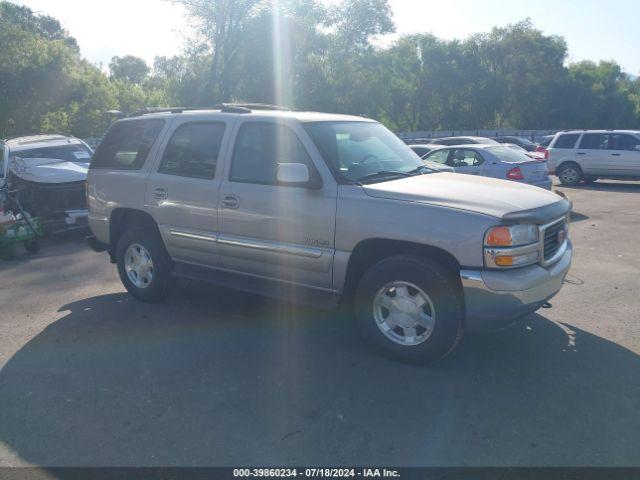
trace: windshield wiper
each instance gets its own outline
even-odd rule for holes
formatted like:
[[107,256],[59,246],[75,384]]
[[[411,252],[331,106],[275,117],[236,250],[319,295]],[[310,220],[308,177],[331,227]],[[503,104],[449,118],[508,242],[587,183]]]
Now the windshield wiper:
[[410,177],[415,174],[405,172],[395,171],[391,171],[383,170],[377,172],[366,175],[358,179],[357,182],[364,182],[370,180],[374,180],[378,178],[391,177]]
[[408,172],[408,174],[413,175],[423,174],[426,173],[435,172],[435,170],[425,165],[421,165],[415,169]]

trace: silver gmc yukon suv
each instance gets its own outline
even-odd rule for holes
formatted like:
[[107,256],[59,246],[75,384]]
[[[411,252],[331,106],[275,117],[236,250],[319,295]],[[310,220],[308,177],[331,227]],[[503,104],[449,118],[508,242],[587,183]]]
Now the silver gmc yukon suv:
[[203,280],[229,287],[324,307],[348,305],[365,336],[384,351],[405,361],[424,362],[442,358],[453,350],[466,330],[488,330],[502,327],[540,308],[559,291],[572,260],[572,245],[567,235],[570,203],[552,192],[513,182],[430,170],[413,151],[380,123],[360,117],[227,105],[215,110],[178,109],[143,113],[118,121],[110,129],[93,158],[88,177],[89,222],[94,235],[87,240],[96,251],[108,251],[128,292],[138,299],[151,302],[164,300],[179,277]]

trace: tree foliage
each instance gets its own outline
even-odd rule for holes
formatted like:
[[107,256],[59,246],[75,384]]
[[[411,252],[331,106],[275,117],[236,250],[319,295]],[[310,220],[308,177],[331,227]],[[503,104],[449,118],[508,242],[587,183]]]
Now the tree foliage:
[[103,112],[114,109],[130,112],[149,106],[206,106],[232,101],[276,103],[295,108],[368,115],[381,120],[397,131],[502,128],[640,128],[640,79],[633,80],[613,61],[567,64],[567,45],[561,37],[545,35],[527,20],[462,40],[443,40],[429,34],[406,35],[383,47],[375,40],[395,30],[388,0],[343,0],[329,4],[316,0],[167,0],[184,6],[190,18],[191,37],[178,57],[157,57],[152,67],[134,56],[113,57],[108,73],[82,59],[77,43],[53,18],[33,13],[30,9],[0,0],[0,136],[37,131],[63,131],[82,136],[101,135],[109,122]]

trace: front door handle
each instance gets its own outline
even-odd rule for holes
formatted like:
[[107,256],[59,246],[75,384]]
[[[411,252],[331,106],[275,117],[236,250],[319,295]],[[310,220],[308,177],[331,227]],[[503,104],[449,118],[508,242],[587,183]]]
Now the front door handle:
[[584,152],[577,152],[577,155],[586,155],[586,153]]
[[240,205],[240,201],[238,197],[234,195],[225,195],[222,200],[222,206],[226,208],[233,209],[238,209]]
[[166,189],[164,188],[154,188],[152,191],[152,197],[157,200],[164,200],[168,198],[168,193]]
[[617,153],[612,153],[611,156],[621,156],[621,154]]

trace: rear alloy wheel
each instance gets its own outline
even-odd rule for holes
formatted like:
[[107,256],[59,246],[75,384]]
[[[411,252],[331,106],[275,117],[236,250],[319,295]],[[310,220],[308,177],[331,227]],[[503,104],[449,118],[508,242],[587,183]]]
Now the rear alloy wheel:
[[572,186],[578,185],[583,178],[583,174],[582,171],[578,165],[572,163],[561,165],[561,167],[558,170],[558,177],[560,181],[563,185]]
[[465,314],[463,297],[455,272],[436,261],[414,255],[398,255],[380,261],[365,272],[356,291],[354,308],[357,321],[361,331],[368,340],[388,355],[396,359],[411,363],[429,363],[443,358],[453,350],[463,335]]
[[119,275],[128,292],[137,299],[147,302],[158,302],[163,300],[167,297],[175,283],[175,279],[171,274],[172,263],[168,255],[158,232],[148,226],[147,228],[135,228],[125,231],[118,242],[116,256]]

